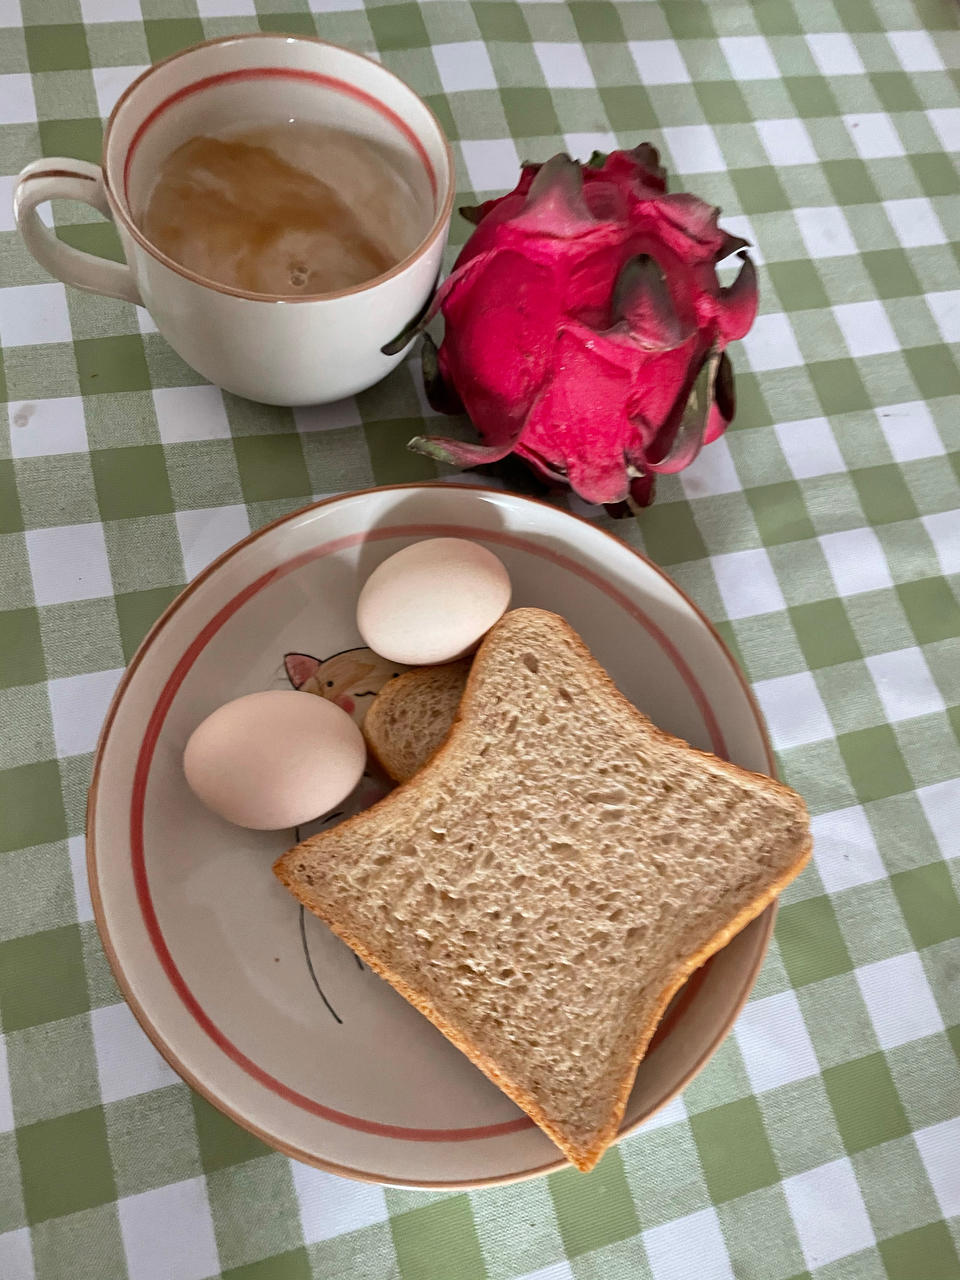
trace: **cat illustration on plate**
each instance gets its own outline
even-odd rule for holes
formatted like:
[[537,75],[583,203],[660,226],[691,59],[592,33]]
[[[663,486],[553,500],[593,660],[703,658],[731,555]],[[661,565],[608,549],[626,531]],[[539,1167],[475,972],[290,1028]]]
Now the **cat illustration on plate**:
[[[387,682],[409,668],[387,661],[365,646],[343,650],[325,659],[301,652],[289,652],[284,655],[283,665],[287,680],[294,689],[330,700],[340,707],[360,725],[373,698]],[[297,841],[331,826],[376,802],[390,790],[392,784],[377,770],[368,765],[358,786],[338,810],[296,830]],[[339,1024],[342,1020],[321,986],[309,945],[305,910],[302,903],[299,908],[299,928],[303,952],[310,978],[328,1011]],[[363,969],[362,962],[354,956],[358,968]]]
[[344,650],[324,659],[303,653],[288,653],[284,655],[284,669],[292,688],[324,697],[338,705],[361,724],[372,699],[389,680],[407,669],[381,657],[368,648],[359,647]]

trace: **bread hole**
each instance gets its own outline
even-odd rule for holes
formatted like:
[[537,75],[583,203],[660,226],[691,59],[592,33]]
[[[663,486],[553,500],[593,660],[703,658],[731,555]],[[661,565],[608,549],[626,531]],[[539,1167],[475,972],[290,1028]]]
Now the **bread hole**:
[[546,712],[542,711],[536,716],[536,723],[540,726],[546,726],[549,722],[549,718]]
[[600,817],[601,821],[606,822],[615,822],[623,820],[626,815],[625,810],[617,808],[606,808],[601,810]]
[[373,866],[378,867],[382,867],[388,865],[392,859],[392,855],[387,852],[381,852],[373,857],[372,862]]
[[400,856],[406,858],[417,858],[419,852],[415,843],[410,840],[401,846],[399,850]]
[[559,857],[567,857],[574,853],[574,847],[570,842],[564,841],[557,841],[551,840],[549,843],[550,851]]
[[506,726],[506,731],[509,735],[515,733],[519,723],[519,715],[515,713],[511,715],[511,716]]
[[478,754],[482,758],[486,757],[490,749],[490,743],[485,743],[480,749]]
[[513,877],[510,883],[510,888],[519,889],[527,882],[528,877],[524,873],[519,873]]
[[629,798],[625,788],[617,786],[609,788],[603,791],[590,792],[585,798],[588,803],[615,806],[624,804]]
[[569,690],[561,686],[557,691],[560,698],[568,704],[572,704],[574,700],[573,696]]
[[626,931],[625,936],[625,940],[628,944],[633,943],[641,939],[644,935],[645,929],[641,926],[636,925],[628,927]]
[[430,835],[432,840],[438,843],[444,842],[446,838],[446,830],[430,828]]
[[607,917],[610,922],[615,924],[620,922],[624,915],[624,908],[618,908],[608,913]]
[[527,652],[522,655],[522,663],[531,673],[536,674],[539,672],[540,664],[536,656],[533,653]]

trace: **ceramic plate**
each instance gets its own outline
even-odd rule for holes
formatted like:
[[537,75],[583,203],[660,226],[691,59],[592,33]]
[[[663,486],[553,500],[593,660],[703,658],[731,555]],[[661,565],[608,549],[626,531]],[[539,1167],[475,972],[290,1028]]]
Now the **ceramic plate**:
[[[378,488],[321,502],[257,532],[224,555],[181,594],[140,647],[111,708],[98,751],[88,819],[88,868],[98,925],[120,985],[147,1033],[174,1068],[213,1103],[273,1146],[308,1162],[351,1176],[391,1183],[447,1187],[509,1181],[563,1165],[557,1149],[492,1083],[285,891],[271,874],[271,862],[294,841],[294,831],[252,832],[229,825],[204,809],[187,788],[181,769],[182,750],[194,726],[225,701],[256,690],[291,687],[334,698],[360,718],[376,684],[389,675],[362,646],[353,615],[359,588],[377,563],[413,540],[439,535],[476,539],[504,559],[514,584],[514,604],[540,606],[560,613],[579,631],[626,695],[662,727],[753,770],[773,771],[765,730],[741,673],[709,624],[663,573],[617,539],[582,520],[546,505],[495,490],[445,485]],[[730,1027],[758,972],[772,928],[772,907],[699,971],[676,997],[639,1071],[621,1133],[632,1131],[674,1095],[710,1057]],[[371,802],[380,784],[366,776],[352,804]]]

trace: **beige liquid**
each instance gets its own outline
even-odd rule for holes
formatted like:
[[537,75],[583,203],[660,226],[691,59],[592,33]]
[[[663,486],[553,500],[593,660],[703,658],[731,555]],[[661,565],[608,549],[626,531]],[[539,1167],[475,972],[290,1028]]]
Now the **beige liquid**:
[[140,222],[146,239],[174,261],[213,282],[254,293],[287,296],[302,296],[347,289],[383,274],[413,251],[425,234],[432,218],[427,194],[414,188],[411,171],[387,147],[341,130],[309,122],[295,121],[216,136],[196,136],[177,148],[162,165]]

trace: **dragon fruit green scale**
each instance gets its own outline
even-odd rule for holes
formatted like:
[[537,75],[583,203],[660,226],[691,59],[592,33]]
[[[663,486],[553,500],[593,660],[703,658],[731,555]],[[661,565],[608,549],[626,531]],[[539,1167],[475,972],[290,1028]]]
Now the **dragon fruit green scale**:
[[[425,338],[424,369],[431,404],[444,412],[467,410],[481,442],[441,438],[417,438],[410,447],[457,466],[479,465],[517,454],[551,482],[567,484],[587,502],[644,506],[652,501],[656,474],[680,471],[728,426],[734,411],[733,378],[725,346],[748,331],[757,309],[756,275],[743,241],[718,227],[718,210],[689,194],[669,194],[656,150],[647,144],[593,158],[585,166],[561,154],[542,165],[525,165],[515,190],[463,213],[477,225],[430,309],[444,313],[445,333],[439,350]],[[743,263],[729,287],[720,287],[716,264],[736,252]]]

